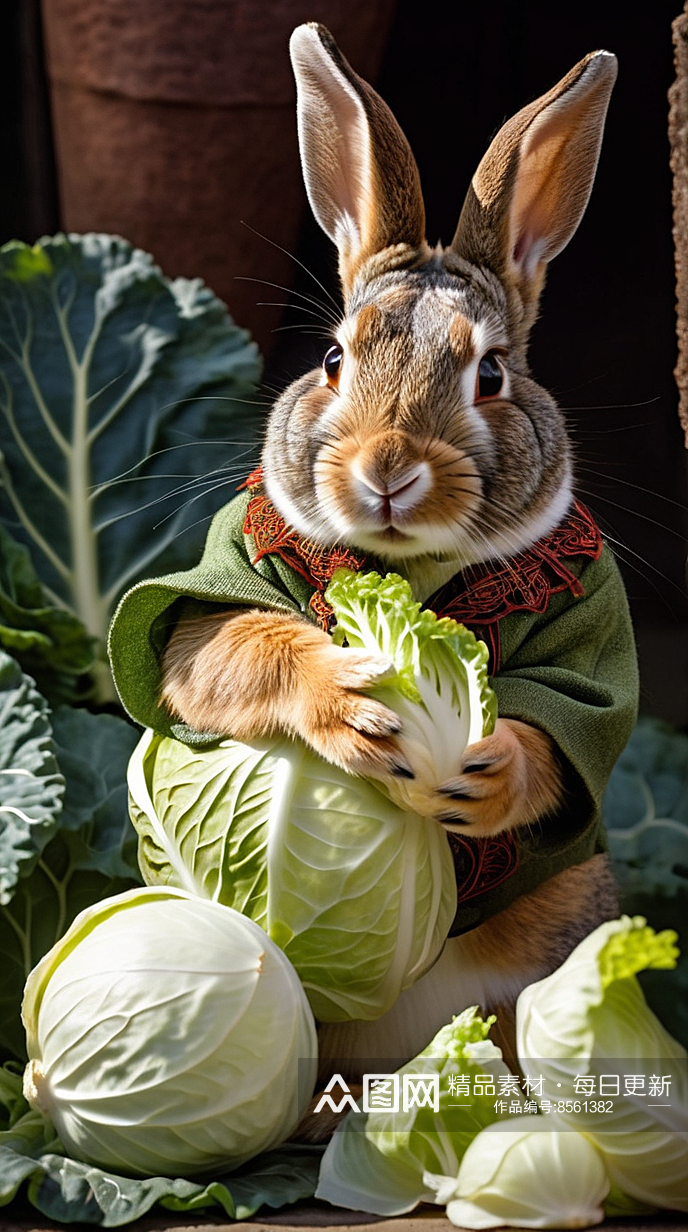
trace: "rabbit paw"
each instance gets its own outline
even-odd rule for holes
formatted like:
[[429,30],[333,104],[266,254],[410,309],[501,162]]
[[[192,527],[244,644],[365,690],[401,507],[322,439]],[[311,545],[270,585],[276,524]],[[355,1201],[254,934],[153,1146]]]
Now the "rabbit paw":
[[558,806],[562,794],[560,769],[551,739],[538,729],[514,720],[499,719],[491,735],[465,748],[458,775],[439,787],[437,794],[444,802],[433,814],[450,831],[480,838],[535,821]]
[[319,651],[300,690],[298,712],[293,727],[322,757],[350,773],[384,779],[395,777],[413,778],[413,772],[394,738],[401,730],[401,721],[396,713],[361,691],[378,683],[393,671],[391,662],[386,658],[350,648],[340,648],[330,643]]

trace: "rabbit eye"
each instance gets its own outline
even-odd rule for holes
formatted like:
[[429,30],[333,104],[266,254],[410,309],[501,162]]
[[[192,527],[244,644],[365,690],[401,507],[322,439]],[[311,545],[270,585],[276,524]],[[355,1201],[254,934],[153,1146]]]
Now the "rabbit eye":
[[327,352],[323,361],[323,369],[329,385],[335,388],[337,387],[339,377],[343,360],[343,348],[338,344],[334,344]]
[[476,386],[476,401],[497,396],[501,391],[503,383],[503,370],[495,351],[488,351],[479,362]]

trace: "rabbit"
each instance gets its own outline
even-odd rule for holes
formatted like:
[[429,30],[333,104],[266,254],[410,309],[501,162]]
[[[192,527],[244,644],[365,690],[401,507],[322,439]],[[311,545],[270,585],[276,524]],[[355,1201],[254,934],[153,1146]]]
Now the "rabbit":
[[[637,668],[630,619],[618,568],[589,516],[575,504],[573,456],[563,414],[530,374],[525,352],[549,261],[567,245],[585,210],[595,173],[617,60],[605,50],[586,55],[559,83],[504,124],[475,172],[450,246],[428,245],[418,171],[407,140],[382,98],[354,73],[325,27],[310,22],[295,29],[290,44],[298,98],[298,129],[304,181],[313,214],[337,248],[345,313],[320,366],[295,381],[277,399],[268,419],[260,474],[251,489],[286,539],[328,559],[371,560],[408,578],[416,598],[436,610],[433,597],[449,595],[449,615],[467,592],[475,610],[466,623],[489,634],[499,714],[493,733],[457,755],[456,774],[427,795],[423,813],[444,826],[460,850],[503,851],[543,834],[555,853],[573,836],[569,865],[549,864],[536,885],[448,939],[438,963],[377,1022],[320,1025],[319,1044],[324,1068],[335,1059],[352,1081],[359,1081],[366,1058],[410,1060],[453,1015],[472,1002],[498,1014],[498,1039],[513,1062],[515,1002],[523,986],[551,972],[589,931],[618,912],[604,841],[582,842],[598,824],[603,786],[636,718]],[[162,654],[162,702],[170,716],[198,732],[225,733],[241,741],[288,732],[346,771],[384,781],[413,774],[398,743],[399,717],[365,692],[390,671],[386,658],[334,644],[322,613],[322,586],[314,586],[321,603],[298,612],[241,602],[179,619]],[[498,577],[509,595],[503,617],[481,612],[475,580]],[[526,591],[552,567],[548,583],[529,599]]]

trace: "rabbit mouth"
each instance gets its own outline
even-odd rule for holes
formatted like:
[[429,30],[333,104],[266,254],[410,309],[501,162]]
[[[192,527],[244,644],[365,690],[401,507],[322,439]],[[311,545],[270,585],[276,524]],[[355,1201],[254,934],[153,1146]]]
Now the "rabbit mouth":
[[387,544],[399,544],[411,542],[411,537],[394,526],[390,524],[389,526],[379,533],[379,537]]

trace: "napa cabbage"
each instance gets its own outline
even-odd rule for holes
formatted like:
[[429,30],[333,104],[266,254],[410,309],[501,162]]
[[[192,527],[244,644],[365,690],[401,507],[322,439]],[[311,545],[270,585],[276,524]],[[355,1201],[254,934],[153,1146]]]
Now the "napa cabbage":
[[336,572],[325,594],[336,616],[334,641],[389,657],[395,672],[368,692],[395,711],[403,722],[398,740],[414,774],[414,779],[399,778],[386,785],[386,790],[400,806],[424,811],[438,786],[458,773],[463,749],[493,732],[497,711],[496,696],[488,683],[488,649],[472,632],[449,617],[440,618],[413,599],[410,584],[398,574],[357,573],[343,569]]
[[332,1138],[323,1157],[316,1197],[337,1205],[385,1216],[398,1215],[411,1211],[422,1201],[435,1201],[433,1175],[456,1177],[462,1158],[480,1130],[498,1120],[494,1093],[461,1098],[454,1085],[459,1075],[472,1086],[481,1074],[489,1092],[502,1080],[511,1078],[516,1090],[512,1097],[520,1107],[523,1103],[516,1080],[510,1074],[499,1049],[488,1036],[495,1017],[483,1020],[472,1006],[443,1027],[421,1053],[398,1071],[401,1083],[405,1074],[433,1079],[438,1083],[438,1110],[426,1103],[396,1112],[382,1108],[363,1113],[351,1112]]
[[530,1116],[520,1116],[487,1128],[476,1137],[465,1152],[457,1178],[426,1173],[423,1180],[435,1193],[435,1202],[445,1206],[449,1221],[462,1228],[478,1229],[508,1226],[522,1228],[583,1228],[599,1224],[604,1218],[604,1202],[610,1190],[610,1183],[601,1154],[583,1134],[559,1130],[532,1130]]
[[[581,942],[557,971],[523,990],[517,1004],[517,1044],[519,1076],[509,1074],[498,1050],[487,1037],[488,1026],[469,1009],[442,1028],[430,1045],[398,1073],[437,1075],[440,1107],[434,1115],[429,1107],[350,1113],[325,1151],[316,1196],[334,1204],[383,1215],[403,1214],[425,1199],[446,1207],[449,1219],[461,1227],[474,1229],[503,1226],[542,1228],[585,1227],[599,1223],[604,1216],[647,1214],[657,1208],[688,1211],[688,1057],[647,1006],[635,975],[646,967],[669,971],[676,962],[675,932],[655,933],[641,916],[606,922]],[[475,1092],[475,1068],[510,1088],[507,1101]],[[596,1098],[586,1100],[579,1084],[588,1083],[596,1093],[619,1076],[620,1094],[604,1112]],[[535,1093],[526,1104],[518,1098],[519,1088]],[[472,1094],[457,1095],[458,1075]]]
[[28,977],[22,1010],[29,1059],[24,1078],[24,1093],[31,1106],[52,1121],[64,1146],[74,1158],[138,1176],[186,1176],[230,1169],[289,1137],[311,1098],[318,1066],[315,1024],[296,973],[281,952],[255,923],[230,909],[175,890],[138,888],[86,908]]

